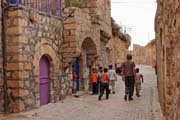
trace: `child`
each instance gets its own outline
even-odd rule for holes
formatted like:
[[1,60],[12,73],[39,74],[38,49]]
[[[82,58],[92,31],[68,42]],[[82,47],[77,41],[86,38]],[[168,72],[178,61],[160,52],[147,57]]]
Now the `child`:
[[97,90],[98,85],[97,87],[98,83],[97,85],[98,80],[98,76],[97,71],[96,69],[93,69],[93,73],[91,75],[92,88],[93,94],[98,94],[98,88]]
[[113,70],[113,66],[111,65],[110,64],[108,72],[109,74],[110,81],[110,85],[112,88],[112,93],[115,94],[115,81],[117,81],[117,78],[115,70]]
[[106,68],[104,68],[104,72],[101,77],[101,87],[100,91],[99,100],[101,100],[102,95],[103,97],[104,91],[105,89],[106,91],[106,99],[110,98],[109,97],[109,74],[107,73],[108,69]]
[[141,79],[143,83],[143,75],[139,73],[139,68],[136,68],[136,74],[135,81],[136,95],[138,97],[140,97],[141,83]]

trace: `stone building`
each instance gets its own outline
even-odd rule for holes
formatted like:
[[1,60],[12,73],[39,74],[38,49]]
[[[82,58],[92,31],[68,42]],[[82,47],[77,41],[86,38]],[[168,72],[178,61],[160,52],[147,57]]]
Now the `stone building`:
[[126,56],[128,53],[128,49],[131,43],[131,37],[127,34],[126,34],[121,31],[121,27],[112,19],[112,23],[111,21],[112,27],[112,37],[110,41],[109,41],[107,46],[107,50],[109,50],[109,58],[108,63],[113,65],[114,66],[119,63],[120,64],[126,60]]
[[96,68],[100,66],[107,67],[108,65],[108,51],[106,50],[106,46],[111,37],[112,32],[111,31],[111,23],[110,4],[110,0],[95,0],[91,1],[87,0],[83,0],[83,4],[82,2],[83,7],[81,9],[76,7],[66,8],[65,7],[64,14],[65,19],[64,22],[64,42],[63,49],[64,47],[63,58],[63,66],[66,71],[66,74],[71,74],[71,66],[72,62],[76,59],[79,65],[78,71],[79,73],[78,78],[79,78],[77,83],[78,83],[77,89],[84,90],[88,90],[89,86],[89,76],[92,67],[96,67]]
[[180,35],[179,29],[180,27],[180,1],[174,0],[176,1],[162,0],[157,0],[158,5],[157,8],[155,23],[156,38],[157,48],[157,58],[158,78],[158,82],[159,98],[165,120],[179,120],[180,116],[180,64],[180,39],[179,41]]
[[133,60],[136,62],[134,63],[141,64],[142,64],[154,66],[156,63],[156,42],[155,40],[151,40],[146,46],[142,46],[135,44],[133,46]]
[[[0,72],[1,70],[0,79],[0,111],[13,112],[18,112],[32,109],[51,102],[56,102],[64,98],[72,88],[72,64],[76,61],[78,64],[78,71],[77,90],[83,90],[88,89],[89,75],[92,67],[107,66],[107,62],[103,61],[107,58],[108,53],[106,50],[106,46],[112,35],[111,29],[110,0],[95,0],[91,1],[87,0],[82,0],[82,6],[69,7],[65,8],[65,0],[52,0],[47,3],[42,0],[37,3],[29,0],[14,0],[3,3],[3,13],[1,7],[0,12],[0,17],[3,17],[0,27],[1,27],[0,36],[1,40],[0,55],[2,56],[0,59]],[[16,1],[15,3],[11,1]]]

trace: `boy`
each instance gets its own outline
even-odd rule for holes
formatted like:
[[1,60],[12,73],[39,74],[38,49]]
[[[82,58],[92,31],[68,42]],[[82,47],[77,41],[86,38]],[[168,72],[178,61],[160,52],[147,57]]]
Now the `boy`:
[[110,85],[112,88],[112,93],[115,94],[115,81],[117,81],[117,78],[115,70],[111,69],[114,67],[111,65],[109,67],[108,74],[109,72]]
[[101,100],[102,95],[103,97],[104,91],[105,89],[106,91],[106,99],[110,98],[109,97],[109,74],[107,73],[108,69],[106,68],[104,68],[104,72],[101,77],[101,87],[100,91],[99,100]]
[[98,86],[97,84],[98,88],[97,86],[98,92],[99,94],[100,92],[101,80],[101,78],[103,70],[101,66],[99,67],[98,76]]
[[136,68],[136,72],[135,81],[136,95],[138,97],[140,97],[141,83],[141,79],[143,83],[143,75],[139,73],[139,68]]
[[93,72],[91,75],[92,88],[93,94],[98,94],[98,88],[97,90],[98,85],[97,87],[98,80],[98,76],[97,71],[94,67]]

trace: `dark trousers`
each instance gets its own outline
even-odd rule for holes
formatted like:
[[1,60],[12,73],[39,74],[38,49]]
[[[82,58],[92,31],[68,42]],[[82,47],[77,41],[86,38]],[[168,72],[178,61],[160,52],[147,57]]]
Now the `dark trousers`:
[[92,88],[93,94],[97,94],[98,92],[97,83],[92,83]]
[[97,86],[97,90],[99,94],[100,92],[100,87],[101,89],[100,85],[101,87],[101,82],[98,81]]
[[134,89],[135,81],[134,76],[126,76],[125,79],[125,94],[129,96],[130,97],[132,97],[134,93]]
[[105,90],[106,90],[106,99],[110,98],[109,97],[109,92],[110,94],[109,89],[109,84],[107,83],[101,83],[100,89],[100,93],[99,97],[100,99],[103,95]]

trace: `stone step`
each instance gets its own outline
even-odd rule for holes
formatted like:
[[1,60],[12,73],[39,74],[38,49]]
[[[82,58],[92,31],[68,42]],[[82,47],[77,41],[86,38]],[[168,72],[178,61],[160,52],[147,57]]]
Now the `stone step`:
[[72,96],[77,97],[79,97],[85,94],[85,92],[83,91],[79,91],[73,94],[72,95]]

